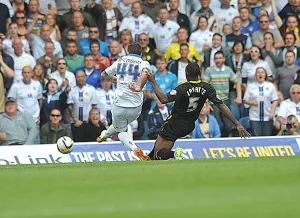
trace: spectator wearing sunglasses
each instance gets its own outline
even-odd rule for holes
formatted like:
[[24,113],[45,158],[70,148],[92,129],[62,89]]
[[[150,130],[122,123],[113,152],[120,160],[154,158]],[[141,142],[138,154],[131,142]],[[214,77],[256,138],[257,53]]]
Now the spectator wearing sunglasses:
[[258,46],[256,47],[262,48],[265,46],[264,39],[264,35],[266,32],[270,32],[273,34],[275,42],[274,46],[275,48],[279,48],[284,47],[284,44],[283,39],[278,29],[271,29],[269,28],[270,20],[269,16],[265,15],[261,15],[259,19],[260,28],[261,29],[254,32],[252,38],[252,44]]
[[263,59],[262,54],[260,48],[256,46],[252,46],[252,47],[250,50],[250,61],[244,63],[242,69],[241,75],[242,81],[242,87],[245,91],[247,87],[247,84],[255,82],[255,73],[257,68],[260,67],[264,68],[266,71],[268,76],[268,80],[272,80],[272,72],[270,68],[268,63],[264,60]]
[[73,73],[69,71],[67,71],[67,63],[65,59],[63,58],[59,58],[57,61],[57,70],[52,73],[47,75],[49,78],[50,79],[54,79],[57,81],[58,85],[58,90],[60,90],[64,91],[68,85],[72,88],[76,86],[76,81],[75,77]]
[[299,122],[300,118],[300,85],[296,84],[295,84],[291,86],[290,90],[290,94],[291,98],[285,100],[281,103],[278,114],[278,118],[277,119],[280,123],[282,125],[286,124],[287,118],[291,114],[296,116]]
[[69,128],[65,125],[61,123],[62,117],[60,110],[56,109],[52,109],[54,110],[51,110],[50,117],[49,116],[50,121],[43,125],[41,129],[40,136],[40,143],[43,144],[55,144],[58,139],[63,136],[67,136],[71,137],[71,133]]

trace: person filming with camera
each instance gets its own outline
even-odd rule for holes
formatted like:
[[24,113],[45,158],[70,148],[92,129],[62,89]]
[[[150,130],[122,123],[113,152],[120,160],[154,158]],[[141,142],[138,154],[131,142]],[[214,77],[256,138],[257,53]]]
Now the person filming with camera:
[[289,115],[287,118],[287,123],[284,125],[282,125],[281,124],[279,134],[278,132],[277,136],[288,135],[300,135],[300,131],[299,124],[298,120],[295,115]]

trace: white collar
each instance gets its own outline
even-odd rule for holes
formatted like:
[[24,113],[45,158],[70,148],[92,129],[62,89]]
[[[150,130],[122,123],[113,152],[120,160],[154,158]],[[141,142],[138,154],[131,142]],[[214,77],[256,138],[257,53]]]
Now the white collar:
[[214,66],[214,69],[218,72],[225,71],[225,65],[223,64],[222,68],[218,68],[217,66]]

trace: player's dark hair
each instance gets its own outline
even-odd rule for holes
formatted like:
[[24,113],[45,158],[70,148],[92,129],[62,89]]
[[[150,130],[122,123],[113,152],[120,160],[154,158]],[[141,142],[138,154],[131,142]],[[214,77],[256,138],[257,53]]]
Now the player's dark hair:
[[67,33],[68,31],[68,33],[71,32],[76,32],[76,29],[72,27],[73,28],[68,29]]
[[180,44],[180,49],[185,46],[187,46],[189,49],[189,45],[187,43],[184,43]]
[[198,79],[198,78],[200,74],[200,66],[196,63],[189,63],[186,68],[185,71],[188,78],[186,79],[190,78],[188,79]]
[[71,39],[67,40],[66,44],[68,47],[68,44],[75,44],[77,47],[77,42],[75,40]]
[[167,62],[166,58],[163,56],[158,56],[156,59],[156,63],[158,60],[162,61]]
[[215,36],[219,36],[221,39],[222,41],[222,37],[223,38],[221,34],[217,33],[216,32],[213,36],[214,39]]
[[96,39],[91,39],[90,42],[90,49],[93,44],[97,44],[99,47],[100,49],[100,44],[98,40]]
[[249,8],[247,7],[243,7],[238,10],[241,11],[242,9],[246,9],[249,13],[250,14],[251,13]]
[[221,54],[224,58],[225,56],[223,52],[224,51],[218,51],[214,54],[214,59],[217,55]]
[[287,119],[288,120],[292,120],[293,118],[297,119],[298,118],[294,115],[292,114],[288,116]]
[[294,41],[296,41],[296,37],[294,33],[289,32],[288,34],[287,32],[284,38],[284,41],[288,35],[294,36],[293,37]]
[[285,57],[288,53],[292,53],[294,57],[296,57],[295,53],[292,51],[287,51],[285,55]]
[[234,42],[232,49],[233,47],[233,52],[235,47],[235,46],[239,44],[243,45],[242,46],[242,52],[246,51],[245,50],[245,44],[241,41],[237,40],[236,42],[235,40],[235,44]]
[[135,54],[140,55],[142,54],[142,49],[141,45],[137,42],[134,42],[134,43],[129,44],[128,48],[128,52],[131,54]]

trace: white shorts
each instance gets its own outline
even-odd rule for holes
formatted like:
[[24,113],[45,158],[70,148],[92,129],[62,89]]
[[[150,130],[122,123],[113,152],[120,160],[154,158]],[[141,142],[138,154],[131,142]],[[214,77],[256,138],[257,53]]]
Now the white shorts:
[[116,106],[117,105],[112,105],[112,122],[113,126],[117,133],[118,132],[126,132],[129,124],[135,120],[140,116],[142,108],[142,105],[135,107],[128,108]]

